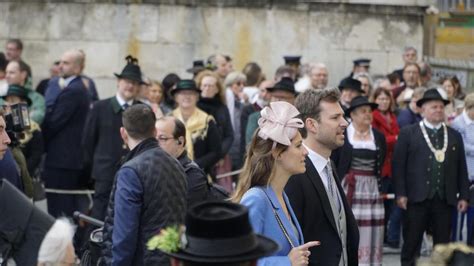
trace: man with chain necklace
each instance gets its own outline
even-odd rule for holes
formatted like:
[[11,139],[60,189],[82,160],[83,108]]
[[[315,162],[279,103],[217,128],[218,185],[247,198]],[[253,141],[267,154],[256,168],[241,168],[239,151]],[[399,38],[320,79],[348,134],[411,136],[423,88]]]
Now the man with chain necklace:
[[403,232],[404,242],[401,254],[401,266],[414,265],[419,254],[423,235],[429,224],[432,224],[434,245],[449,242],[452,216],[455,207],[461,212],[466,211],[468,204],[468,184],[467,169],[463,143],[461,135],[457,131],[445,125],[444,106],[450,102],[443,98],[437,89],[431,89],[426,91],[421,99],[417,101],[417,106],[421,108],[422,121],[406,127],[401,130],[394,152],[393,161],[393,173],[397,203],[405,212],[403,224]]

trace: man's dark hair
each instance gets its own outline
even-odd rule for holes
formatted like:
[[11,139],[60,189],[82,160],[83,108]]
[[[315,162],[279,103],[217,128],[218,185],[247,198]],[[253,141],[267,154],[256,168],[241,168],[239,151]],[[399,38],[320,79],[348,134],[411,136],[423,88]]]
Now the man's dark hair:
[[173,139],[174,137],[177,141],[179,138],[179,137],[183,137],[184,138],[184,142],[183,144],[185,147],[186,143],[186,128],[184,124],[178,119],[174,117],[173,118],[173,119],[175,126],[173,133]]
[[22,50],[23,50],[23,44],[21,40],[17,38],[11,38],[13,39],[9,39],[7,42],[7,44],[12,43],[14,43],[16,45],[17,49]]
[[[320,121],[320,115],[321,111],[320,102],[327,102],[334,103],[339,101],[340,97],[340,90],[337,88],[329,88],[327,89],[319,90],[311,89],[307,90],[300,94],[298,96],[295,101],[295,106],[300,113],[299,117],[304,121],[308,118],[312,118],[316,120],[316,121]],[[305,126],[299,130],[303,138],[307,138],[307,132]]]
[[136,140],[143,140],[147,138],[154,137],[155,127],[155,123],[156,119],[153,110],[148,106],[144,104],[137,104],[129,107],[125,110],[122,117],[122,121],[123,125],[127,132],[130,137]]
[[6,67],[8,63],[8,61],[7,61],[4,53],[2,52],[0,52],[0,71],[4,72],[6,71]]

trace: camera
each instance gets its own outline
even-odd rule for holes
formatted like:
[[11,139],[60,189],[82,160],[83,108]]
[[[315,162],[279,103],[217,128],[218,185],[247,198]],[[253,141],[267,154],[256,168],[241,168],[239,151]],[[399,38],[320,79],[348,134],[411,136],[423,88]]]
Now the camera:
[[7,113],[5,116],[6,127],[6,131],[11,141],[11,146],[18,146],[19,142],[24,136],[23,131],[30,129],[31,124],[29,115],[28,106],[26,103],[16,103],[18,104],[11,105],[6,108]]

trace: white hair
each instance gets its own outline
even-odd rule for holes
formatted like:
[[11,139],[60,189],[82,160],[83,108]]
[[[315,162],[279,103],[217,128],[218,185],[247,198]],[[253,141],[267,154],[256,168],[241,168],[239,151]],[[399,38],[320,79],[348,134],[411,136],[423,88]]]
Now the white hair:
[[60,262],[64,259],[68,245],[72,244],[75,229],[73,225],[65,218],[57,219],[46,235],[41,244],[38,255],[38,263],[56,263]]
[[319,63],[311,63],[309,67],[309,73],[310,73],[315,69],[326,69],[327,71],[327,68],[325,64],[321,63],[317,62]]
[[224,84],[225,88],[231,87],[234,83],[239,82],[239,81],[246,82],[246,76],[242,73],[238,71],[234,71],[234,72],[229,73],[225,79]]

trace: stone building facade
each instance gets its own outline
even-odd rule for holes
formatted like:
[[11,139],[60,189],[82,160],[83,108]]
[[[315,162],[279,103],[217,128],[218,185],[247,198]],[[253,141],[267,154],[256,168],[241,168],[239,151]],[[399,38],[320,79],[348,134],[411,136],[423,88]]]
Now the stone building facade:
[[419,49],[421,57],[423,41],[423,20],[425,8],[433,1],[425,0],[348,0],[344,1],[256,0],[102,0],[82,0],[58,1],[34,0],[10,1],[0,0],[0,43],[4,43],[9,38],[21,38],[25,45],[23,57],[32,67],[35,84],[48,75],[48,66],[68,48],[81,48],[87,53],[85,73],[96,80],[101,98],[115,93],[115,79],[112,73],[121,71],[126,54],[132,54],[138,57],[143,70],[151,78],[161,80],[168,72],[174,72],[184,77],[191,77],[184,71],[197,59],[205,59],[211,54],[218,52],[232,55],[236,69],[241,69],[247,61],[259,62],[268,77],[272,77],[276,68],[283,63],[282,55],[302,55],[302,62],[322,62],[328,65],[331,85],[337,85],[338,81],[350,72],[353,58],[366,57],[373,59],[371,74],[385,74],[402,65],[401,52],[406,45],[412,45]]

